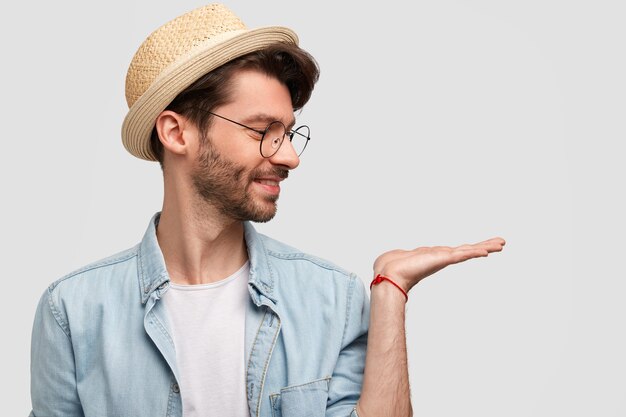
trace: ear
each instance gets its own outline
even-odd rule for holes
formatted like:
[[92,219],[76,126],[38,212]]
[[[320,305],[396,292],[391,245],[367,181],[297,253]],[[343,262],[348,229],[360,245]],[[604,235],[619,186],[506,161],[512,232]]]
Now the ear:
[[165,149],[175,155],[183,155],[188,154],[191,146],[189,131],[191,124],[185,117],[175,112],[169,110],[165,110],[159,114],[156,120],[155,125],[159,139]]

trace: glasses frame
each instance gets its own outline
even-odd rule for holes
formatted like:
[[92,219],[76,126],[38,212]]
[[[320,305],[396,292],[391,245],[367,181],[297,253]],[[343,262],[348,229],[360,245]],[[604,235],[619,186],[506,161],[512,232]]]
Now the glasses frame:
[[[288,130],[282,121],[277,120],[270,122],[264,130],[260,130],[246,125],[210,111],[207,111],[207,113],[227,121],[255,132],[261,135],[260,143],[259,147],[260,153],[263,158],[270,158],[276,154],[284,142],[285,136],[289,136],[289,141],[292,142],[294,135],[297,134],[306,139],[305,143],[301,151],[296,155],[300,157],[306,148],[311,137],[298,132],[301,128],[306,128],[310,132],[310,128],[306,125],[302,125],[293,130]],[[282,124],[285,132],[278,147],[274,151],[271,155],[265,156],[262,151],[264,138],[267,132],[274,123],[278,123]]]

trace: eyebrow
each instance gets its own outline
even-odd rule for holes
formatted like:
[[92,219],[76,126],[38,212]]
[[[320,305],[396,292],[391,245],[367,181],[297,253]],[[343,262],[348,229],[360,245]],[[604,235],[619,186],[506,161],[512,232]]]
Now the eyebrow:
[[245,118],[241,123],[247,124],[256,122],[260,121],[268,124],[274,121],[281,121],[286,126],[287,130],[291,130],[294,126],[296,122],[295,118],[293,118],[287,123],[279,117],[273,116],[266,113],[257,113],[252,115]]

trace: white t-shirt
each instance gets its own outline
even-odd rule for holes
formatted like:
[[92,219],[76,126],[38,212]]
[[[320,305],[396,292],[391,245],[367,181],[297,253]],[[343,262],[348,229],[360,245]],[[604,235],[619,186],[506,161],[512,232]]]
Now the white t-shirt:
[[249,297],[247,285],[249,274],[249,263],[247,262],[239,270],[229,277],[214,283],[199,285],[179,285],[170,283],[170,288],[162,298],[170,318],[180,379],[179,384],[184,417],[234,417],[249,416],[245,387],[244,347],[245,313]]

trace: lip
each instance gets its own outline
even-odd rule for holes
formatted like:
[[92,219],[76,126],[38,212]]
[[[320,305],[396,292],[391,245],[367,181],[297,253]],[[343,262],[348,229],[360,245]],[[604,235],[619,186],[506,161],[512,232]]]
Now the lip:
[[[280,183],[282,182],[283,178],[271,176],[266,177],[260,177],[254,178],[253,183],[258,187],[262,189],[266,192],[273,195],[278,195],[280,192]],[[273,184],[264,183],[262,182],[270,182]]]

